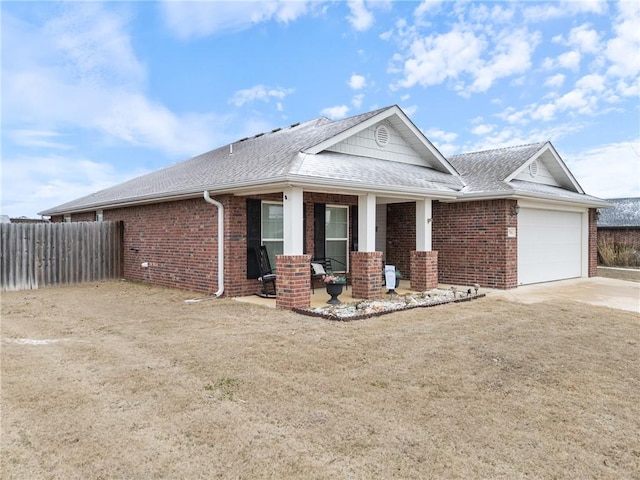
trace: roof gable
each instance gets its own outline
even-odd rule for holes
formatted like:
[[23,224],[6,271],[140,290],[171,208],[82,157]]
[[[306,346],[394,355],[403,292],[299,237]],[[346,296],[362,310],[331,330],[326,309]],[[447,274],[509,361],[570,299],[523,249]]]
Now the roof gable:
[[515,179],[522,181],[560,187],[578,193],[585,193],[575,178],[568,169],[566,165],[550,142],[545,142],[540,149],[521,165],[505,178],[505,182],[510,182]]
[[[354,117],[349,118],[351,125],[346,125],[344,129],[303,151],[309,154],[318,154],[324,151],[330,151],[364,156],[420,165],[453,175],[458,176],[458,172],[410,120],[398,106],[393,106],[372,112],[366,118]],[[375,142],[376,130],[377,126],[385,126],[394,140],[396,150],[388,150]],[[354,119],[361,120],[353,123]]]

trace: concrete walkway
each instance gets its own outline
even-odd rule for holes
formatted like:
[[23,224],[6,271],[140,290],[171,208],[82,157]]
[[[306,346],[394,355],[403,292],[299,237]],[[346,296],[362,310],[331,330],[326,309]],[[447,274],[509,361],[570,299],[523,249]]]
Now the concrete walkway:
[[487,290],[491,296],[502,296],[510,300],[526,303],[536,303],[556,299],[582,302],[596,306],[601,306],[619,309],[640,313],[640,283],[603,277],[592,277],[566,280],[523,286],[510,290]]

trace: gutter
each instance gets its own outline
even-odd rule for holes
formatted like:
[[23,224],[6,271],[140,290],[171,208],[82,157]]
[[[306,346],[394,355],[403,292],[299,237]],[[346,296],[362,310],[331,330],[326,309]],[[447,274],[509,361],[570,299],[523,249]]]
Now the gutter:
[[222,204],[209,196],[209,193],[206,189],[203,193],[204,200],[217,207],[218,211],[218,285],[218,291],[214,294],[216,298],[221,296],[224,291],[224,208]]

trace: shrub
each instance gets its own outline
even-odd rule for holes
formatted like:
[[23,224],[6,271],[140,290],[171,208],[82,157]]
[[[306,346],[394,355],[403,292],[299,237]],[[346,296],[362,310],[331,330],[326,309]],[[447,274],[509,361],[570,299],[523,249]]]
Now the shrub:
[[625,244],[619,244],[608,238],[603,238],[598,241],[598,261],[600,265],[607,266],[634,267],[640,266],[640,252],[631,245]]

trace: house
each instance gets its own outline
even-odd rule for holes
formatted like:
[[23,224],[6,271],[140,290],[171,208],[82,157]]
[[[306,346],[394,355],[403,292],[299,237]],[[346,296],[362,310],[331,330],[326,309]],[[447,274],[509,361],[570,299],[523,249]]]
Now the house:
[[312,257],[333,257],[348,266],[354,297],[368,299],[381,295],[383,263],[396,265],[417,291],[434,288],[440,282],[508,289],[524,284],[595,275],[597,265],[595,212],[609,203],[586,194],[549,142],[453,156],[446,159],[396,105],[336,121],[319,118],[244,139],[163,169],[41,212],[55,221],[123,220],[125,278],[167,286],[232,296],[256,293],[258,275],[251,248],[264,244],[278,271],[277,306],[288,308],[308,306],[310,297],[309,266]]
[[640,266],[640,198],[616,198],[608,200],[614,207],[598,211],[597,220],[598,242],[601,263],[612,266]]

